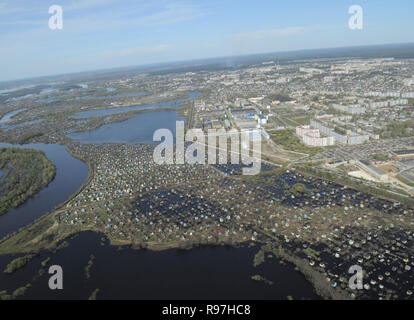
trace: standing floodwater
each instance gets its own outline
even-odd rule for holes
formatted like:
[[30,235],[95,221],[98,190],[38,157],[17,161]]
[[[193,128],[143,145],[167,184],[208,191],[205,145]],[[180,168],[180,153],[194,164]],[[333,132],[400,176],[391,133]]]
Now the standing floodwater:
[[[276,258],[267,259],[267,262],[257,267],[253,267],[253,259],[259,247],[229,248],[224,246],[196,248],[187,251],[176,249],[159,252],[146,250],[122,249],[107,244],[101,245],[101,235],[91,232],[83,232],[78,237],[67,241],[69,246],[54,253],[43,252],[35,258],[24,268],[9,276],[0,273],[1,289],[15,289],[16,284],[24,285],[36,275],[41,267],[41,262],[50,257],[49,265],[60,265],[64,270],[64,290],[50,290],[47,285],[49,277],[47,273],[32,283],[32,286],[22,298],[27,299],[86,299],[98,288],[97,299],[270,299],[286,299],[289,295],[296,299],[319,299],[312,287],[299,272],[295,271],[291,265],[281,265]],[[272,285],[252,280],[251,277],[258,274],[275,283]],[[0,255],[0,268],[4,269],[10,257]],[[85,269],[92,254],[94,256],[93,263],[87,273]]]

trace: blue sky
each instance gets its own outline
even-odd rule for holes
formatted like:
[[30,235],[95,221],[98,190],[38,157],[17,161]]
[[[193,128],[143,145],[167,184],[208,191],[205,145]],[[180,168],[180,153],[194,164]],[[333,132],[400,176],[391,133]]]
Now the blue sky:
[[[385,0],[255,0],[85,0],[0,0],[0,81],[47,75],[153,63],[223,56],[305,49],[392,43],[414,42],[414,0]],[[349,7],[355,3],[364,9],[364,30],[349,30]],[[48,26],[50,5],[56,5],[63,7],[63,30],[50,30]]]

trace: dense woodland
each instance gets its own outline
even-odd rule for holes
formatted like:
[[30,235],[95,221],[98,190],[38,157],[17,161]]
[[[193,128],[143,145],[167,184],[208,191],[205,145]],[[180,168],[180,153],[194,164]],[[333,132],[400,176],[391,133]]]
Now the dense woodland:
[[4,171],[0,179],[0,215],[4,214],[12,208],[14,208],[25,202],[31,196],[38,192],[52,181],[56,172],[56,167],[45,155],[42,151],[29,149],[7,148],[0,148],[0,170]]

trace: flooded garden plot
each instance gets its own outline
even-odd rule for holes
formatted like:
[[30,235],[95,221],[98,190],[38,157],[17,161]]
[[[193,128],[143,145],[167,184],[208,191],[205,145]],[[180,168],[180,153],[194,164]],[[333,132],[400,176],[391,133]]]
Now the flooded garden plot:
[[[412,258],[414,253],[411,247],[394,248],[392,253],[387,247],[387,239],[397,243],[403,241],[407,244],[412,246],[412,232],[382,231],[374,234],[361,228],[347,227],[342,234],[335,235],[330,241],[320,244],[305,242],[295,239],[288,242],[284,239],[280,238],[284,248],[294,253],[299,257],[305,259],[311,268],[324,275],[324,281],[333,288],[340,288],[348,292],[351,297],[361,299],[412,299],[414,276],[412,272],[413,263]],[[349,276],[348,269],[354,265],[358,265],[362,267],[364,273],[363,280],[363,290],[353,290],[348,287]]]
[[[237,175],[239,176],[243,174],[243,168],[251,168],[252,166],[253,165],[235,164],[215,164],[213,166],[227,175],[233,175],[233,176]],[[265,163],[261,163],[261,171],[269,171],[274,169],[278,167],[271,165]],[[230,158],[230,154],[228,157]]]

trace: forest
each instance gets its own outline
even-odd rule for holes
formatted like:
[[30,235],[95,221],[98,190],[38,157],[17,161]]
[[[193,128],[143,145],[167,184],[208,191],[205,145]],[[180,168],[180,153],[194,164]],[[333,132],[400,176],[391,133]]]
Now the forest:
[[0,215],[7,213],[11,208],[15,208],[23,203],[31,196],[35,194],[45,187],[53,180],[56,173],[56,167],[46,156],[42,151],[30,149],[6,148],[0,148],[0,170],[4,173],[0,178]]

